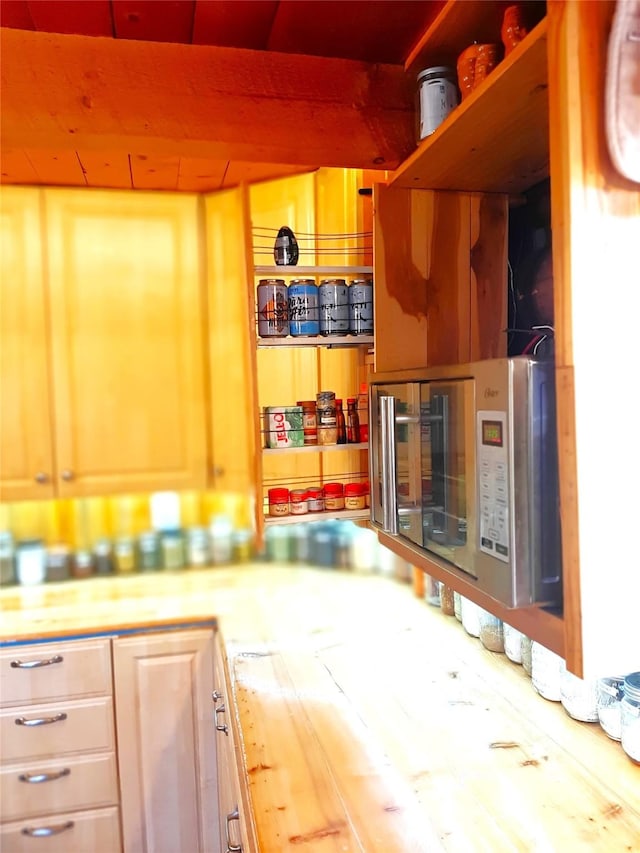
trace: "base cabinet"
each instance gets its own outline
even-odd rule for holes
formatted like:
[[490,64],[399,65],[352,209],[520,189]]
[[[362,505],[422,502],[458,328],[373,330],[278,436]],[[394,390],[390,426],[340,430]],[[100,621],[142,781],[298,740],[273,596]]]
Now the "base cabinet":
[[231,684],[225,662],[225,657],[220,635],[217,633],[215,643],[215,662],[216,686],[213,696],[216,723],[218,778],[218,794],[220,829],[220,842],[222,853],[255,853],[257,849],[249,805],[248,792],[241,757],[236,751],[238,742],[235,719],[231,702]]
[[123,844],[123,853],[215,853],[219,850],[216,753],[215,729],[212,720],[211,696],[214,674],[214,633],[212,629],[196,629],[121,638],[113,640],[114,682],[115,686]]

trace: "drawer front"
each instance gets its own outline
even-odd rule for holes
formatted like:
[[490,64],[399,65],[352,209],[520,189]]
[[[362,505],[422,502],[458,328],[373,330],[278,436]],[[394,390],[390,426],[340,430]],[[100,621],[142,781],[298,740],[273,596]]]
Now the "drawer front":
[[102,754],[36,762],[25,762],[3,767],[0,771],[0,798],[3,821],[34,817],[81,809],[107,807],[118,803],[117,767],[115,753]]
[[[0,711],[0,760],[3,764],[40,758],[55,757],[65,754],[98,751],[111,751],[115,749],[113,710],[112,700],[109,696],[99,698],[69,702],[51,703],[6,709]],[[39,720],[53,720],[55,721],[36,725],[15,724],[18,718],[31,722]]]
[[[116,806],[104,809],[81,812],[70,812],[44,818],[32,819],[3,824],[0,828],[0,850],[4,853],[90,853],[119,853],[121,846],[118,811]],[[31,833],[36,830],[53,834],[36,836],[23,834],[23,829]]]
[[0,652],[0,700],[3,706],[55,700],[112,693],[110,639],[95,640],[18,646],[9,650],[5,649]]

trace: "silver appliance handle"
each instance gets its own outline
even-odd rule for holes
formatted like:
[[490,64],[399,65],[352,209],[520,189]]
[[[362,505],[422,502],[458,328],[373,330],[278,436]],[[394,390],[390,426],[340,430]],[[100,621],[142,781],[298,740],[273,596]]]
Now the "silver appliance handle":
[[379,399],[380,417],[380,448],[381,470],[381,496],[383,523],[384,532],[394,535],[398,533],[397,502],[396,483],[397,479],[395,445],[396,438],[395,429],[396,420],[395,415],[395,397],[388,395],[381,395]]

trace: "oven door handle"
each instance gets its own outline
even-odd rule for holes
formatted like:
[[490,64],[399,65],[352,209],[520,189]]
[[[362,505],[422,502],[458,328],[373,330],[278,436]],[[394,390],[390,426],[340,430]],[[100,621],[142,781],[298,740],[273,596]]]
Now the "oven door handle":
[[381,471],[381,495],[383,530],[388,533],[394,535],[398,533],[397,495],[396,488],[397,477],[396,462],[396,398],[390,395],[381,395],[379,399],[380,413],[380,449]]

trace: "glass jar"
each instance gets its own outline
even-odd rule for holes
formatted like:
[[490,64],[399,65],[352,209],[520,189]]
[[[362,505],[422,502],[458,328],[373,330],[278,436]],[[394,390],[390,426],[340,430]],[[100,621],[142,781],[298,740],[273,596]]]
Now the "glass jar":
[[500,653],[504,653],[504,642],[503,625],[502,620],[482,608],[479,614],[479,638],[482,644],[487,650]]
[[358,483],[349,483],[344,488],[344,499],[345,509],[350,510],[365,510],[365,497],[363,491],[362,484]]
[[163,529],[160,534],[160,544],[162,560],[162,567],[166,570],[176,570],[184,568],[185,561],[184,538],[181,529]]
[[603,730],[609,737],[617,741],[621,740],[621,706],[623,694],[624,676],[613,676],[598,678],[597,687],[598,719]]
[[137,562],[133,537],[123,536],[116,539],[114,545],[114,560],[116,572],[120,574],[126,574],[134,572],[137,567]]
[[308,508],[307,499],[308,497],[306,489],[296,489],[290,491],[290,515],[302,515],[308,513]]
[[71,574],[74,579],[83,579],[92,576],[94,572],[93,558],[91,552],[85,549],[79,549],[74,554],[72,558],[71,569]]
[[234,562],[242,563],[251,561],[252,555],[252,546],[253,534],[250,529],[240,529],[234,531],[232,538],[233,546],[233,558]]
[[440,585],[440,603],[443,614],[451,616],[455,614],[454,603],[454,590],[449,586],[441,582]]
[[46,580],[54,582],[69,579],[71,571],[71,551],[68,545],[62,544],[56,544],[48,548],[46,562]]
[[320,512],[324,511],[324,496],[321,488],[314,487],[307,488],[307,504],[309,512]]
[[457,621],[461,622],[462,620],[461,604],[462,598],[461,594],[457,592],[454,592],[454,615]]
[[211,561],[210,536],[206,528],[201,526],[194,526],[187,529],[187,554],[186,561],[188,566],[201,568],[208,566]]
[[534,640],[531,647],[531,676],[533,687],[543,698],[557,702],[561,702],[561,670],[564,660],[558,655]]
[[265,532],[266,555],[268,560],[272,562],[283,563],[288,561],[289,557],[289,534],[288,525],[276,526],[278,525],[268,526]]
[[473,602],[463,596],[461,599],[461,619],[463,627],[467,633],[471,636],[479,638],[480,634],[480,614],[481,608]]
[[566,667],[564,659],[561,664],[560,675],[560,683],[561,703],[567,713],[574,719],[585,722],[598,722],[597,679],[583,679],[573,674]]
[[269,515],[275,517],[289,516],[290,512],[290,494],[288,489],[284,488],[270,488],[268,492]]
[[325,510],[328,511],[337,511],[344,510],[345,506],[344,489],[343,485],[338,482],[326,483],[323,489]]
[[318,445],[328,446],[337,444],[338,433],[337,428],[336,402],[335,393],[330,391],[321,391],[316,396],[316,409],[317,429]]
[[370,484],[369,480],[365,480],[362,485],[365,502],[365,508],[368,509],[370,508]]
[[[209,529],[209,541],[211,562],[216,565],[230,563],[233,557],[233,524],[231,518],[223,514],[218,514],[211,518]],[[288,493],[286,506],[288,507]]]
[[22,585],[29,586],[37,585],[43,583],[46,577],[46,552],[43,540],[39,539],[20,540],[17,544],[16,553],[16,575],[18,583]]
[[310,401],[298,401],[296,405],[302,408],[303,416],[303,440],[305,446],[318,444],[316,408],[316,402],[312,400]]
[[95,570],[97,575],[105,575],[112,574],[114,570],[114,558],[113,547],[111,541],[105,537],[96,541],[93,550]]
[[416,112],[418,121],[417,142],[432,134],[457,105],[459,101],[455,71],[449,66],[433,66],[420,71],[417,77],[418,89],[418,102]]
[[640,764],[640,672],[635,672],[625,676],[623,684],[623,698],[621,704],[621,742],[623,750],[634,763]]
[[531,677],[532,671],[532,639],[523,634],[521,640],[521,662],[525,673]]
[[160,539],[156,531],[148,531],[141,534],[138,539],[138,562],[139,568],[143,571],[152,571],[160,568],[162,560],[161,556]]
[[503,623],[504,650],[508,659],[515,663],[522,664],[522,640],[523,634],[518,630],[506,623]]
[[0,584],[6,585],[15,583],[16,577],[15,554],[15,548],[13,536],[10,531],[0,531]]
[[424,597],[427,603],[436,607],[441,607],[441,601],[440,582],[434,578],[426,574],[424,576]]

